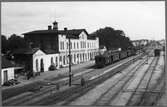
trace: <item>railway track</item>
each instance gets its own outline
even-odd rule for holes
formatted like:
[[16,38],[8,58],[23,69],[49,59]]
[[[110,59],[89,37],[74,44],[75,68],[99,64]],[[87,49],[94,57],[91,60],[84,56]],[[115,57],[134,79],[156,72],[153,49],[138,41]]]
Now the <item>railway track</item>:
[[137,72],[140,68],[142,66],[146,63],[147,60],[144,60],[142,61],[138,64],[137,64],[129,69],[127,71],[129,72],[125,72],[125,74],[114,84],[103,94],[92,104],[95,105],[109,105],[111,100],[112,100],[117,96],[120,91],[122,91],[123,87],[129,83],[129,81],[133,80],[133,79]]
[[[56,86],[48,86],[48,87],[41,89],[42,90],[36,93],[31,94],[33,95],[24,96],[24,98],[21,98],[17,99],[17,102],[16,99],[12,101],[3,103],[5,105],[31,105],[32,103],[32,106],[35,102],[35,104],[39,102],[40,102],[39,105],[40,105],[42,99],[43,101],[43,98],[48,98],[49,96],[54,97],[50,95],[54,94],[56,95],[58,94],[59,96],[59,93],[65,93],[65,92],[66,88],[62,89],[59,91],[53,92],[56,90]],[[61,80],[57,82],[62,86],[64,86],[68,84],[68,79],[63,79],[61,82]],[[77,88],[82,88],[80,89],[78,90],[84,90],[82,89],[84,87],[78,87],[74,86],[70,88],[68,88],[68,91],[71,91],[74,93],[76,93],[72,91],[73,90],[75,90],[73,89],[77,90]],[[75,77],[76,78],[72,80],[75,81],[78,79],[79,80],[80,78],[79,77],[80,75],[79,75]],[[90,70],[90,72],[85,72],[87,73],[81,75],[90,74],[89,73],[91,72],[92,73],[92,71],[94,72],[93,68],[92,70]],[[96,71],[98,71],[97,68]],[[87,91],[89,89],[88,87]],[[68,93],[68,92],[66,93],[67,95]],[[48,102],[50,101],[45,101]],[[41,96],[41,100],[40,98]]]
[[145,93],[147,93],[150,82],[153,74],[153,70],[154,71],[157,64],[159,58],[155,57],[144,74],[140,80],[136,88],[133,90],[131,91],[133,92],[126,105],[139,105],[137,104],[142,103],[143,99],[142,99],[145,95]]
[[[98,84],[102,83],[104,81],[108,78],[109,78],[114,75],[114,74],[119,72],[120,70],[115,71],[110,74],[111,75],[106,74],[100,75],[100,76],[93,79],[89,79],[96,74],[94,73],[97,72],[101,72],[104,70],[100,69],[99,70],[95,69],[97,70],[89,73],[88,73],[85,75],[84,76],[87,80],[87,85],[83,87],[75,87],[75,89],[71,90],[66,93],[64,93],[60,95],[61,97],[62,98],[57,98],[59,95],[54,95],[57,96],[56,98],[47,98],[48,100],[44,102],[45,101],[39,101],[34,103],[34,104],[39,105],[45,105],[59,103],[59,104],[62,103],[62,106],[63,105],[69,104],[67,103],[70,102],[74,99],[78,98],[78,97],[83,95],[87,92],[92,89]],[[127,65],[129,64],[127,62],[123,62]],[[113,64],[115,70],[116,67],[115,64],[114,66]],[[112,71],[110,70],[105,70],[108,71]],[[63,104],[62,101],[64,102],[64,103]],[[128,62],[130,62],[129,60]],[[121,66],[120,64],[119,66]],[[120,69],[122,69],[121,67]],[[64,101],[65,101],[67,102],[65,102]]]
[[[108,87],[104,87],[108,89],[105,91],[99,96],[97,94],[91,98],[88,98],[92,96],[91,91],[88,95],[90,96],[87,96],[80,98],[75,101],[71,102],[70,100],[69,102],[67,101],[59,104],[62,105],[113,105],[112,100],[116,98],[118,94],[123,90],[121,89],[126,89],[130,83],[130,82],[134,80],[135,79],[131,77],[134,77],[138,70],[138,69],[142,68],[143,64],[145,64],[146,60],[141,64],[136,66],[136,68],[134,67],[131,68],[129,72],[126,73],[130,75],[125,75],[115,82],[115,80],[109,82],[114,84],[108,84],[112,86]],[[141,105],[150,105],[150,103],[155,103],[155,100],[159,98],[159,97],[163,94],[158,92],[158,96],[157,98],[157,94],[154,94],[150,97],[150,93],[147,93],[149,89],[155,89],[153,88],[159,89],[160,92],[164,90],[164,87],[162,87],[164,84],[163,80],[165,79],[161,79],[156,83],[161,83],[159,84],[153,85],[157,87],[150,87],[149,83],[152,81],[153,73],[158,62],[159,58],[153,58],[150,65],[146,64],[148,65],[148,68],[146,69],[147,68],[141,69],[145,71],[140,74],[141,79],[140,77],[138,80],[139,81],[134,91],[132,90],[129,91],[133,91],[133,94],[123,94],[129,96],[128,98],[129,100],[123,98],[121,98],[125,100],[123,101],[124,105],[128,104],[130,100],[132,104],[133,103],[139,99],[140,98],[135,96],[136,94],[137,96],[139,91],[138,88],[143,88],[146,89],[142,92],[144,92],[141,97],[141,100],[145,100],[143,102],[139,101]],[[93,102],[88,100],[90,99],[91,100],[95,98],[96,97],[98,97],[97,100],[92,103]],[[159,75],[160,78],[163,77],[163,72],[160,77]],[[148,97],[150,98],[149,102],[148,104]],[[117,103],[119,103],[119,101],[117,98]],[[89,99],[84,102],[85,99]],[[102,91],[100,88],[99,89],[99,91]],[[136,69],[132,71],[131,71],[132,69]],[[98,88],[96,89],[97,91],[98,89]],[[136,99],[137,97],[138,99]]]
[[[164,89],[164,82],[163,76],[164,72],[162,72],[163,70],[162,66],[156,64],[159,63],[164,61],[159,59],[160,58],[154,58],[154,59],[149,66],[147,63],[148,68],[144,71],[144,70],[139,71],[142,73],[140,75],[138,74],[140,78],[134,78],[137,80],[133,80],[131,84],[130,85],[125,87],[120,94],[108,105],[120,105],[135,106],[139,105],[141,106],[146,105],[150,106],[151,105],[155,105],[159,98],[162,94],[162,92]],[[160,61],[158,63],[158,59]],[[147,68],[146,67],[142,67],[145,68]]]
[[[166,71],[162,72],[164,68],[161,66],[157,66],[153,68],[154,70],[153,72],[152,70],[152,75],[150,77],[144,92],[142,93],[140,94],[142,94],[137,104],[135,105],[143,106],[152,105],[156,105],[156,104],[158,100],[164,92],[165,90],[164,91],[165,87],[165,72]],[[156,59],[158,59],[162,58],[162,56],[161,56]],[[161,60],[159,60],[159,63],[160,63]],[[156,66],[157,64],[158,62],[156,62]],[[158,75],[156,74],[159,73]]]

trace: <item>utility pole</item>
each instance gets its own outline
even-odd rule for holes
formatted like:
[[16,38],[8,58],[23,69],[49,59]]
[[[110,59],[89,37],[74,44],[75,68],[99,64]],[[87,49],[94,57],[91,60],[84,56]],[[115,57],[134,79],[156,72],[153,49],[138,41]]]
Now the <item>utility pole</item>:
[[67,35],[69,43],[69,56],[68,54],[69,58],[69,86],[71,86],[71,78],[72,74],[71,69],[71,42],[70,37],[67,32]]

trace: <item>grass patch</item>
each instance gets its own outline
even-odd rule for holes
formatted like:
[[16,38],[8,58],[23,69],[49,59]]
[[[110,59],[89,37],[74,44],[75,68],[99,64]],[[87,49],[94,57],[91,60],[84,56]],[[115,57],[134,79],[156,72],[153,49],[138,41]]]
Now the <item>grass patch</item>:
[[17,86],[19,87],[15,86],[17,87],[13,87],[3,90],[2,91],[2,99],[5,100],[11,97],[21,94],[25,92],[27,92],[35,88],[36,87],[38,87],[42,85],[42,81],[38,81],[36,82],[32,82],[34,83],[27,84],[23,86]]

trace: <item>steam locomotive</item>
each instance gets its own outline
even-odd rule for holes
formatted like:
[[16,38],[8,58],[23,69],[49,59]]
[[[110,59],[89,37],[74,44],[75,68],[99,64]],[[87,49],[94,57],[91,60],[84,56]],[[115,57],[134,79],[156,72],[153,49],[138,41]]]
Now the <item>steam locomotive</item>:
[[111,51],[106,51],[102,54],[100,54],[96,56],[95,57],[95,64],[97,68],[99,68],[103,67],[107,65],[109,65],[118,61],[126,58],[136,54],[136,51],[133,49],[129,50],[123,51],[113,51],[109,50]]

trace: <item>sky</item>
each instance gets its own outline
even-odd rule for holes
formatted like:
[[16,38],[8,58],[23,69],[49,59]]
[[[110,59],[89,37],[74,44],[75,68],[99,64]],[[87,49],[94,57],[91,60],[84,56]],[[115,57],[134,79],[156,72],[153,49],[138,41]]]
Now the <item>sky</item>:
[[88,33],[92,33],[101,28],[107,27],[111,27],[117,30],[123,30],[128,37],[132,40],[143,39],[147,39],[160,40],[165,38],[165,1],[144,1],[136,2],[138,1],[130,2],[131,1],[123,2],[121,1],[117,2],[109,1],[101,2],[103,1],[88,2],[82,1],[76,2],[72,2],[2,2],[1,7],[1,33],[8,37],[13,34],[18,34],[16,35],[24,36],[21,34],[28,32],[36,30],[46,30],[48,27],[48,25],[52,25],[53,22],[56,21],[58,22],[58,29],[62,30],[65,26],[69,29],[86,29]]

